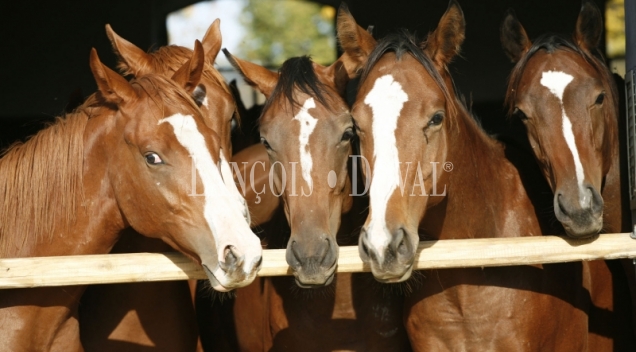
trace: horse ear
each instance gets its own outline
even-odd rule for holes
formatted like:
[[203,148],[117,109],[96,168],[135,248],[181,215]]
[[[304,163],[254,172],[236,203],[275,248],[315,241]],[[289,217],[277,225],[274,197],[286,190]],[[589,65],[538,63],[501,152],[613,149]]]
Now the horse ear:
[[316,74],[321,82],[331,82],[340,96],[344,98],[347,83],[350,81],[349,75],[341,56],[338,60],[331,65],[327,67],[318,64],[314,62],[312,62],[313,67]]
[[206,96],[205,86],[199,84],[201,80],[204,64],[204,54],[202,45],[200,41],[196,40],[192,57],[177,70],[172,76],[172,80],[184,88],[187,92],[191,94],[198,105],[200,106],[203,102]]
[[601,12],[596,5],[590,0],[583,0],[580,12],[577,20],[575,33],[574,36],[575,40],[580,47],[589,52],[597,48],[600,42],[603,28],[603,24]]
[[217,57],[222,45],[222,39],[220,29],[220,19],[216,19],[210,26],[207,31],[202,40],[202,43],[206,59],[211,63],[214,63]]
[[366,63],[370,54],[376,46],[376,42],[370,32],[373,28],[371,25],[369,31],[365,30],[358,25],[348,9],[347,5],[343,2],[340,6],[337,17],[337,36],[344,53],[339,60],[351,79],[355,77],[359,71]]
[[119,104],[125,101],[128,101],[135,97],[136,93],[128,81],[123,77],[103,64],[98,57],[96,49],[92,47],[90,57],[90,66],[98,87],[98,91],[106,102],[115,104]]
[[438,67],[444,67],[450,63],[453,57],[459,54],[461,46],[465,38],[465,22],[463,12],[460,6],[455,0],[451,0],[446,11],[440,20],[437,27],[434,32],[430,33],[426,41],[422,44],[423,48],[426,52],[433,60]]
[[514,10],[510,9],[507,12],[500,29],[500,37],[502,45],[506,54],[511,60],[513,62],[518,62],[521,58],[530,48],[532,44],[526,33],[526,32],[522,25],[516,17]]
[[148,54],[133,44],[116,34],[110,25],[106,23],[106,32],[115,53],[119,60],[118,65],[118,69],[125,74],[131,74],[137,77],[147,73],[146,71],[148,67],[150,67],[151,58]]
[[267,69],[259,65],[237,58],[230,53],[227,49],[223,49],[223,51],[228,60],[233,67],[238,70],[248,84],[252,86],[258,90],[268,98],[273,91],[279,79],[278,74]]

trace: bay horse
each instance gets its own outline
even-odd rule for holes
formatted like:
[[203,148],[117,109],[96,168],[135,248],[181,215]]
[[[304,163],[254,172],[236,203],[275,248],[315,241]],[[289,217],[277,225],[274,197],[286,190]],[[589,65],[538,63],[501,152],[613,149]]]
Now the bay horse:
[[[631,225],[628,198],[626,157],[621,158],[619,119],[624,124],[624,119],[620,119],[619,93],[617,87],[598,47],[603,33],[602,13],[593,2],[583,0],[573,35],[544,34],[532,42],[513,11],[507,13],[501,27],[501,39],[504,50],[515,66],[510,75],[506,97],[506,104],[510,115],[524,123],[532,150],[544,176],[552,189],[554,214],[569,237],[580,238],[592,236],[600,232],[614,233],[631,231]],[[611,311],[633,311],[631,322],[616,319],[602,324],[603,329],[615,330],[612,326],[620,324],[632,327],[636,316],[633,306],[636,301],[636,290],[633,265],[627,260],[623,260],[624,274],[616,261],[590,262],[611,279],[604,284],[614,287],[614,296],[593,298],[595,302]],[[631,305],[625,305],[619,290],[631,294]],[[629,289],[624,288],[625,282],[629,283]]]
[[[366,201],[361,197],[352,198],[348,164],[352,152],[353,126],[348,107],[343,98],[345,85],[351,76],[355,75],[355,66],[347,55],[326,68],[314,63],[307,57],[288,58],[277,73],[255,64],[237,58],[226,52],[229,60],[249,83],[267,97],[259,123],[261,138],[272,168],[274,191],[281,194],[282,205],[279,213],[274,215],[265,237],[269,248],[286,248],[286,258],[294,273],[294,277],[262,278],[258,284],[237,290],[232,313],[236,337],[228,350],[271,351],[316,351],[333,350],[400,351],[410,350],[401,319],[402,299],[400,295],[383,287],[368,274],[334,274],[339,245],[355,243],[355,236],[350,236],[363,218],[360,213],[365,206],[352,208],[355,202]],[[369,46],[376,41],[360,28],[353,28]],[[258,191],[262,185],[253,184]]]
[[[370,214],[361,230],[359,248],[362,259],[370,264],[374,277],[383,282],[401,282],[411,277],[415,251],[420,239],[439,239],[532,236],[542,235],[537,213],[527,194],[517,170],[506,158],[504,146],[486,134],[458,97],[447,67],[459,50],[465,36],[465,23],[461,7],[451,0],[436,29],[422,42],[405,32],[396,33],[379,41],[367,59],[352,112],[360,142],[361,154],[370,161]],[[417,351],[475,350],[520,351],[583,351],[588,349],[588,311],[592,310],[589,297],[591,279],[586,263],[489,268],[429,270],[416,273],[420,281],[405,301],[405,324],[413,349]],[[340,37],[344,52],[357,52],[357,42]]]
[[[37,134],[24,144],[13,147],[0,159],[0,186],[4,195],[0,225],[0,252],[2,257],[52,256],[109,253],[123,229],[131,227],[145,236],[162,239],[203,267],[214,289],[227,290],[246,285],[253,281],[261,261],[261,244],[248,226],[244,205],[227,190],[220,147],[218,138],[204,123],[195,90],[204,88],[200,83],[204,60],[202,45],[198,42],[192,56],[170,79],[156,75],[143,75],[130,82],[101,63],[95,50],[91,51],[90,64],[99,91],[78,109]],[[11,351],[34,350],[81,350],[77,319],[79,298],[86,287],[74,286],[22,290],[3,290],[0,294],[0,322],[3,347]]]
[[[168,282],[140,283],[90,286],[82,298],[80,317],[82,340],[85,347],[92,351],[109,351],[115,349],[123,352],[127,348],[135,350],[141,346],[153,346],[157,349],[173,351],[179,350],[188,351],[194,350],[199,338],[193,301],[196,289],[196,281],[186,282]],[[240,121],[231,91],[221,75],[213,66],[222,45],[222,38],[220,30],[220,20],[215,19],[201,39],[205,58],[201,80],[203,87],[195,92],[202,100],[201,109],[206,125],[220,137],[220,145],[225,159],[230,160],[232,154],[231,131],[232,123]],[[192,56],[192,50],[176,45],[163,46],[152,52],[147,53],[116,33],[110,25],[106,25],[106,33],[119,60],[118,67],[122,73],[133,77],[153,73],[170,77]],[[171,250],[170,246],[158,240],[140,236],[132,230],[127,230],[113,249],[113,253],[130,252],[165,252]],[[237,189],[231,178],[227,177],[224,181],[231,181],[227,188],[243,203],[243,197],[236,193]]]
[[524,122],[533,151],[545,176],[554,192],[554,213],[570,237],[579,238],[595,235],[602,230],[617,232],[626,230],[622,195],[620,191],[620,171],[618,133],[618,93],[617,88],[598,48],[601,39],[603,26],[601,13],[594,3],[584,0],[578,17],[575,31],[572,38],[554,34],[544,35],[532,42],[513,12],[509,12],[502,23],[501,38],[504,49],[509,58],[516,63],[509,79],[506,101],[510,114]]

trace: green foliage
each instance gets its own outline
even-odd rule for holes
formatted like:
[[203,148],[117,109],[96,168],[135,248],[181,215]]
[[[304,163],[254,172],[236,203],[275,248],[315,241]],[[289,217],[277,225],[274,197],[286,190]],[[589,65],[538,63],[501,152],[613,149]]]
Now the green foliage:
[[239,53],[241,57],[268,67],[279,67],[287,58],[303,55],[310,55],[315,62],[322,64],[329,64],[336,60],[334,19],[335,11],[332,7],[320,5],[309,1],[293,0],[247,0],[241,16],[241,21],[246,31],[245,37],[239,48]]

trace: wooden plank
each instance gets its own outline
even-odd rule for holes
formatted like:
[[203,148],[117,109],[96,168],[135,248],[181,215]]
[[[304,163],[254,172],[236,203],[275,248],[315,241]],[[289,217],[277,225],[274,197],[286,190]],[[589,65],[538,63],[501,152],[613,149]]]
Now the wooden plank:
[[[135,253],[56,257],[16,258],[0,259],[0,288],[14,288],[135,282],[205,279],[205,275],[199,267],[179,253]],[[584,260],[630,258],[636,258],[636,240],[631,239],[628,234],[604,234],[595,239],[587,240],[575,240],[551,236],[490,239],[478,239],[431,241],[420,242],[414,268],[419,269],[498,266],[564,262]],[[285,250],[264,250],[263,266],[258,276],[276,276],[291,275],[291,271],[285,260]],[[371,269],[360,260],[357,247],[341,247],[338,264],[338,272],[367,272]]]

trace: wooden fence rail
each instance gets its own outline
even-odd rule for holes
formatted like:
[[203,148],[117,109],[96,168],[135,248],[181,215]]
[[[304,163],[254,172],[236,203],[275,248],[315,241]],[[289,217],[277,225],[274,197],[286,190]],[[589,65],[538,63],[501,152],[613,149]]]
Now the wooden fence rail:
[[[206,279],[201,268],[179,253],[134,253],[132,254],[114,254],[56,257],[12,258],[0,259],[0,289],[37,287],[136,282]],[[479,239],[428,241],[421,242],[418,248],[414,268],[419,269],[521,265],[603,259],[636,258],[636,240],[630,238],[629,234],[603,234],[594,239],[576,240],[553,236],[487,239]],[[258,276],[278,276],[291,275],[291,271],[285,260],[285,250],[265,250],[263,256],[263,265]],[[357,247],[341,247],[338,262],[338,272],[367,272],[371,269],[360,260]]]

